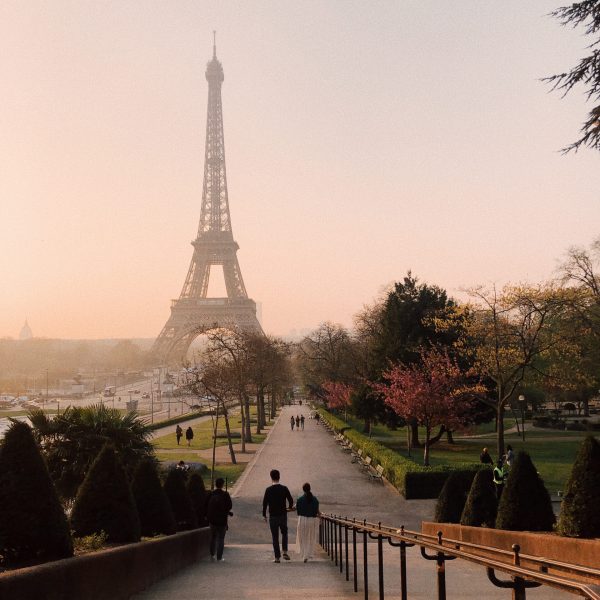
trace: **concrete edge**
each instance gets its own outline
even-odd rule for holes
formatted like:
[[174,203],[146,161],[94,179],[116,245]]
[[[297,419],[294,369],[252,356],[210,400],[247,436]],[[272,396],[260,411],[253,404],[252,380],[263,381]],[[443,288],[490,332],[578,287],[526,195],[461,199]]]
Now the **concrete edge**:
[[234,498],[239,497],[241,489],[246,480],[253,469],[264,448],[268,443],[271,435],[281,416],[281,411],[274,421],[265,439],[247,465],[243,472],[241,477],[235,483],[230,493],[231,497]]

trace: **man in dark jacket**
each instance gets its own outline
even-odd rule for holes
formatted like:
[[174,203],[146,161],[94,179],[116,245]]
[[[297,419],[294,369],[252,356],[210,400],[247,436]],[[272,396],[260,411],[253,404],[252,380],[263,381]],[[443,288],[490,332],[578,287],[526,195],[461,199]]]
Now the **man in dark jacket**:
[[207,506],[207,519],[209,523],[211,533],[210,548],[211,560],[215,561],[215,552],[217,561],[224,561],[223,556],[225,535],[228,528],[227,524],[228,516],[232,516],[231,510],[232,506],[232,501],[229,493],[223,490],[224,480],[219,477],[215,482],[216,489],[210,495]]
[[265,522],[267,521],[266,512],[268,507],[269,513],[269,523],[271,532],[275,558],[273,562],[279,563],[281,555],[279,540],[279,531],[281,531],[281,545],[283,549],[283,559],[290,560],[288,553],[288,539],[287,516],[286,501],[288,502],[290,511],[293,507],[293,499],[287,487],[280,484],[280,475],[279,471],[274,469],[270,473],[272,485],[267,488],[264,495],[262,512]]

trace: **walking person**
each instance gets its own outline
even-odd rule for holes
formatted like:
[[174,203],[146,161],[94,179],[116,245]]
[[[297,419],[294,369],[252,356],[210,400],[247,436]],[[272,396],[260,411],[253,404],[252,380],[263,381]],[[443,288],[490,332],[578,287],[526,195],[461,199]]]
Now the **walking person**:
[[304,430],[305,421],[305,417],[303,413],[300,418],[301,429]]
[[506,464],[509,470],[512,468],[514,461],[514,452],[511,445],[509,444],[506,449],[507,449],[506,458]]
[[216,561],[223,561],[224,543],[226,532],[228,528],[228,516],[233,516],[232,510],[232,501],[229,493],[223,490],[224,480],[222,477],[215,480],[215,489],[210,495],[207,507],[207,519],[209,523],[211,535],[210,542],[210,550],[211,560],[214,561],[216,556]]
[[293,416],[291,416],[290,423],[292,432],[294,430],[295,422],[295,420]]
[[178,426],[177,424],[175,434],[176,432],[177,445],[180,445],[180,440],[183,434],[183,431],[179,424]]
[[483,464],[488,464],[493,465],[493,460],[489,453],[488,449],[484,447],[480,455],[480,462]]
[[[269,522],[275,558],[273,562],[280,563],[281,555],[286,560],[290,560],[288,552],[288,536],[287,517],[286,500],[289,505],[289,510],[293,509],[293,499],[287,487],[280,484],[280,472],[274,468],[270,473],[272,484],[266,488],[263,500],[263,505],[262,512],[265,522],[267,522],[267,507],[269,512]],[[283,553],[280,551],[279,532],[281,532],[281,546]]]
[[185,435],[187,442],[188,447],[190,446],[194,436],[193,430],[192,429],[190,425],[186,430]]
[[312,494],[310,485],[307,481],[302,487],[304,494],[297,499],[296,508],[298,517],[296,541],[296,549],[305,564],[314,554],[314,549],[317,541],[318,523],[317,517],[320,515],[318,499]]
[[299,430],[300,428],[300,419],[298,415],[297,415],[295,420],[297,429]]

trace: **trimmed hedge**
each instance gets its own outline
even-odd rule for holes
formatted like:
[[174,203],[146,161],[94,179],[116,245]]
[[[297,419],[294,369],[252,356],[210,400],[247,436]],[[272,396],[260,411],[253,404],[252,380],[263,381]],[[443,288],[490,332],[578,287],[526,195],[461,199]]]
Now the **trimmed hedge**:
[[588,436],[581,445],[574,463],[565,491],[564,499],[562,505],[558,530],[561,535],[589,538],[600,537],[600,443],[593,436]]
[[442,523],[459,523],[476,471],[455,471],[450,474],[446,481],[438,498],[435,512],[434,521]]
[[152,431],[160,429],[167,427],[171,425],[175,425],[182,422],[194,420],[209,415],[214,414],[214,410],[196,410],[182,415],[161,421],[156,422],[148,425],[148,429]]
[[369,438],[350,427],[347,423],[331,414],[326,409],[320,408],[318,412],[321,418],[327,422],[335,431],[341,433],[359,449],[372,458],[372,461],[384,467],[384,477],[407,499],[429,499],[438,497],[449,475],[454,472],[473,473],[484,466],[477,463],[459,463],[454,466],[445,466],[425,467],[417,464],[383,445]]

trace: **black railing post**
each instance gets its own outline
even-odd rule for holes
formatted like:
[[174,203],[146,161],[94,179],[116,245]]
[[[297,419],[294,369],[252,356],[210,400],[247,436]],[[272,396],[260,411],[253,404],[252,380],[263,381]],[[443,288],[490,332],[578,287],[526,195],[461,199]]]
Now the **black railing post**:
[[[383,553],[383,548],[382,543],[383,539],[380,533],[377,538],[378,548],[378,559],[379,581],[379,599],[384,600],[384,576]],[[381,527],[381,523],[379,523],[379,527]]]
[[340,521],[338,524],[338,530],[339,552],[339,568],[341,574],[343,571],[343,546],[342,529],[342,525]]
[[349,559],[348,552],[349,554],[348,532],[348,527],[345,523],[344,528],[344,533],[345,555],[345,563],[346,581],[349,581]]
[[354,525],[352,530],[353,534],[353,576],[354,592],[358,592],[358,583],[357,562],[357,552],[356,537],[357,531]]
[[[368,534],[366,530],[363,533],[363,568],[364,590],[364,599],[368,600],[368,550],[367,546],[368,542]],[[364,523],[366,527],[366,519]]]
[[[513,600],[526,600],[526,591],[525,582],[523,578],[516,576],[513,579],[514,583],[513,592],[512,596]],[[512,549],[514,553],[513,564],[520,567],[520,546],[517,544],[513,544]]]
[[[437,572],[438,594],[438,600],[446,600],[446,594],[445,571],[445,563],[443,549],[437,553]],[[442,532],[438,530],[437,536],[439,545],[442,546]]]
[[406,560],[406,543],[403,541],[401,541],[400,548],[400,560],[401,582],[401,600],[407,600],[407,583]]
[[318,538],[319,542],[318,542],[321,547],[323,546],[322,531],[322,518],[319,519],[319,523]]
[[338,527],[336,522],[333,523],[334,531],[334,558],[335,564],[337,567],[338,563],[338,537],[337,533],[338,531]]

